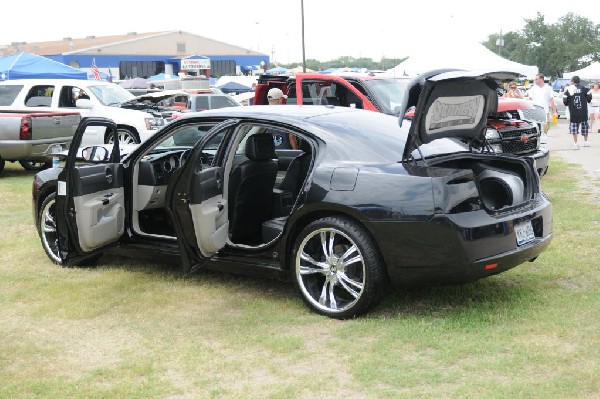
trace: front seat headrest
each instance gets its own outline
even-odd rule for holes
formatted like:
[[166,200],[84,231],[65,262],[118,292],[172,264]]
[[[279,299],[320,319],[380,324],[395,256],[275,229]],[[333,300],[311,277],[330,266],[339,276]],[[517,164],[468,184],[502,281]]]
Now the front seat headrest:
[[245,154],[248,159],[257,161],[264,160],[268,160],[276,158],[275,151],[274,143],[272,134],[266,133],[251,135],[246,141]]

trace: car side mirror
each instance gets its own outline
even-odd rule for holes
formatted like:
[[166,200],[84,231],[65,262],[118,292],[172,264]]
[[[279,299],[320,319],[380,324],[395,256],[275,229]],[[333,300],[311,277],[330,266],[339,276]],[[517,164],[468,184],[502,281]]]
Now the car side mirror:
[[90,99],[78,99],[76,102],[76,107],[79,108],[89,109],[93,108],[93,105]]
[[87,147],[82,150],[82,157],[85,161],[92,162],[103,162],[108,160],[110,155],[108,150],[104,147],[98,146],[90,146],[92,147]]

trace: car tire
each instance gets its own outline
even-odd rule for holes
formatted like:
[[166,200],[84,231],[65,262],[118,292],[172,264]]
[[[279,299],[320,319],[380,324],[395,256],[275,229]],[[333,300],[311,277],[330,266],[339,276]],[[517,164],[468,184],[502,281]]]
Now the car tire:
[[[63,262],[60,256],[58,244],[58,234],[56,224],[56,193],[50,193],[42,202],[42,204],[38,213],[37,223],[37,227],[43,249],[47,256],[54,264],[63,265]],[[102,254],[95,254],[85,259],[78,262],[77,265],[84,266],[90,266],[96,263],[101,258]]]
[[56,193],[50,193],[43,201],[38,214],[37,223],[37,227],[43,249],[50,260],[57,265],[62,265],[62,261],[60,257],[58,242],[58,233],[56,223]]
[[32,161],[19,161],[19,163],[25,170],[32,171],[40,171],[48,168],[52,165],[51,162],[45,161],[46,162]]
[[368,311],[380,301],[384,293],[387,281],[383,262],[374,241],[368,232],[360,224],[346,217],[327,217],[312,222],[303,229],[296,239],[291,258],[291,266],[295,277],[294,282],[307,306],[317,313],[338,319],[352,318]]
[[[118,128],[117,133],[119,140],[119,144],[138,144],[141,142],[136,132],[130,129],[126,128]],[[105,144],[113,144],[113,136],[106,134],[104,140]]]
[[2,173],[5,167],[5,160],[0,158],[0,173]]

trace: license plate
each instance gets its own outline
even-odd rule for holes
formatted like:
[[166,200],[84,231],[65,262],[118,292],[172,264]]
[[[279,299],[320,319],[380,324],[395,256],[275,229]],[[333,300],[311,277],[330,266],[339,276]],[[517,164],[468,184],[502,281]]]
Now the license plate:
[[530,220],[525,222],[514,225],[514,229],[516,236],[517,245],[519,246],[531,241],[535,238],[535,234]]

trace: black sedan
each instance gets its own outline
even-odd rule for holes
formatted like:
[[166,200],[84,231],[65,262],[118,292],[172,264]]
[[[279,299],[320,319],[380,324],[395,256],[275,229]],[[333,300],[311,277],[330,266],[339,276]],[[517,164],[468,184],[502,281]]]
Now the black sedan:
[[54,264],[75,265],[96,262],[106,250],[178,255],[183,271],[189,274],[203,268],[253,274],[294,281],[305,303],[314,311],[335,318],[348,318],[364,313],[376,304],[389,286],[469,282],[507,270],[526,261],[533,261],[551,241],[552,205],[543,193],[531,159],[493,153],[484,143],[488,110],[497,108],[496,86],[499,79],[513,79],[513,75],[505,73],[472,74],[458,71],[419,79],[409,85],[404,107],[417,106],[413,123],[376,112],[329,106],[259,106],[230,108],[190,114],[175,121],[125,156],[116,139],[112,145],[78,148],[87,125],[101,125],[116,134],[117,128],[109,119],[84,119],[75,136],[63,168],[53,168],[35,175],[33,187],[33,209],[43,248]]

